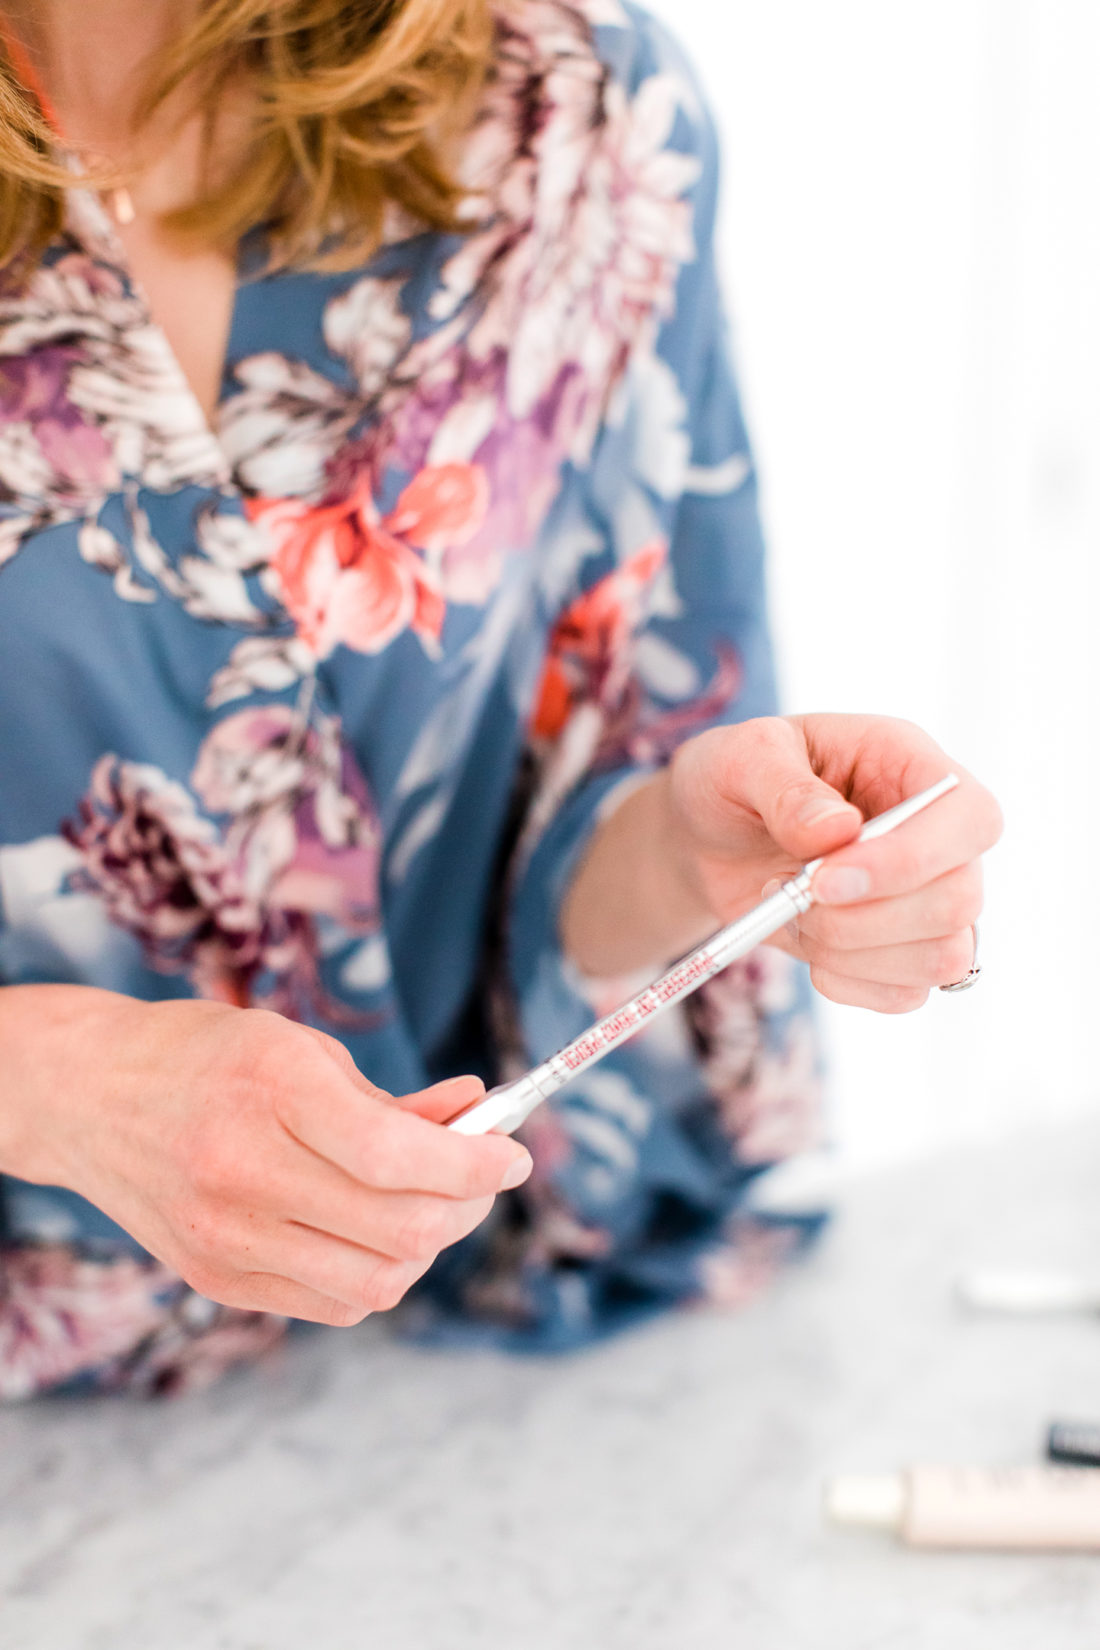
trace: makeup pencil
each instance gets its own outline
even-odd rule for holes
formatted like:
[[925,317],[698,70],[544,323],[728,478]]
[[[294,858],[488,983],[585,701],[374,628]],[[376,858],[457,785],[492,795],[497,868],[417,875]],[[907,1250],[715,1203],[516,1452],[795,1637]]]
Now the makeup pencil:
[[[626,1041],[658,1014],[686,997],[731,963],[749,952],[793,919],[807,912],[815,904],[811,883],[823,860],[819,858],[745,915],[727,926],[680,960],[645,989],[518,1080],[498,1086],[453,1119],[447,1127],[464,1134],[512,1133],[542,1102],[613,1049]],[[958,777],[953,774],[866,823],[858,835],[859,843],[888,834],[959,785]]]

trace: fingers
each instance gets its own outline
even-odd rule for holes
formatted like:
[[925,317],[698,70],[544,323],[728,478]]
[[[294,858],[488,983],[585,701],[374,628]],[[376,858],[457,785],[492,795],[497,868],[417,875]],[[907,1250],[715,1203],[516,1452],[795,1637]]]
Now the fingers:
[[444,1080],[424,1090],[404,1095],[395,1096],[377,1087],[360,1071],[346,1046],[316,1027],[301,1026],[301,1030],[310,1037],[361,1092],[386,1101],[399,1109],[411,1111],[433,1122],[446,1123],[460,1111],[484,1095],[485,1087],[481,1079],[472,1075],[464,1075]]
[[423,1090],[393,1098],[392,1103],[403,1110],[413,1112],[429,1121],[443,1125],[485,1094],[485,1085],[478,1077],[468,1075],[448,1079]]
[[379,1190],[365,1185],[326,1160],[288,1141],[284,1151],[267,1153],[249,1165],[234,1189],[234,1198],[200,1218],[211,1254],[229,1257],[239,1263],[246,1253],[254,1254],[265,1233],[280,1224],[299,1225],[399,1260],[430,1261],[438,1252],[463,1238],[486,1217],[494,1200],[492,1195],[465,1199],[416,1191]]
[[293,1209],[293,1222],[399,1260],[430,1262],[439,1252],[464,1238],[486,1218],[495,1200],[490,1196],[465,1200],[434,1196],[418,1192],[394,1192],[367,1190],[348,1177],[332,1173],[299,1192],[292,1205],[283,1203],[280,1212]]
[[399,1259],[297,1224],[288,1223],[275,1229],[265,1244],[264,1265],[271,1273],[354,1310],[358,1319],[368,1313],[391,1310],[433,1262],[435,1251],[413,1259]]
[[777,946],[811,965],[811,977],[822,993],[837,1002],[895,1013],[919,1007],[930,989],[960,980],[974,963],[974,927],[982,907],[982,877],[979,863],[954,870],[915,893],[865,904],[830,908],[816,907],[773,939]]
[[294,1319],[336,1327],[349,1327],[363,1320],[369,1309],[360,1309],[282,1277],[260,1272],[253,1272],[228,1280],[207,1284],[195,1276],[187,1276],[186,1280],[206,1298],[240,1310],[270,1312]]
[[796,722],[769,716],[741,724],[734,729],[716,731],[711,737],[715,741],[710,758],[714,784],[729,801],[758,813],[773,841],[796,861],[806,861],[835,850],[856,836],[864,820],[860,810],[814,772],[804,735]]
[[[492,1197],[464,1203],[414,1194],[361,1193],[356,1218],[347,1219],[347,1204],[320,1213],[324,1229],[296,1220],[254,1218],[222,1221],[207,1258],[189,1269],[188,1279],[208,1297],[231,1305],[309,1317],[312,1321],[350,1323],[370,1312],[388,1310],[429,1267],[440,1251],[469,1234],[490,1213]],[[354,1241],[334,1230],[344,1224],[367,1242]],[[354,1308],[354,1316],[331,1314],[333,1301],[342,1309]]]
[[347,1047],[335,1038],[316,1027],[302,1024],[296,1028],[315,1042],[318,1046],[337,1067],[361,1092],[380,1098],[389,1100],[393,1098],[388,1092],[377,1087],[360,1071]]
[[[392,1310],[427,1269],[431,1260],[404,1262],[305,1228],[287,1226],[272,1247],[268,1263],[276,1276],[338,1304],[351,1314],[347,1322],[357,1322],[370,1313]],[[247,1285],[247,1273],[240,1282]]]
[[[962,774],[959,787],[892,832],[872,842],[845,847],[830,855],[826,864],[817,872],[812,885],[815,898],[824,905],[850,905],[856,902],[887,899],[919,890],[975,860],[996,843],[1004,826],[999,808],[991,794],[969,775]],[[914,777],[913,792],[943,776],[943,759],[930,758],[927,776]]]
[[935,939],[860,951],[841,952],[802,941],[798,949],[801,956],[823,972],[868,984],[886,984],[925,989],[953,983],[963,978],[973,965],[975,953],[974,930],[969,928]]
[[922,1007],[928,998],[930,988],[892,984],[885,984],[853,979],[814,967],[811,970],[811,981],[821,995],[838,1004],[874,1010],[881,1013],[896,1014],[912,1012]]
[[[828,988],[817,986],[831,1000],[866,1007],[885,1006],[887,1011],[905,1011],[890,1007],[892,991],[906,994],[905,1008],[920,1006],[930,989],[963,980],[976,961],[975,931],[973,926],[936,939],[863,950],[844,951],[808,942],[792,925],[770,943],[811,966],[811,977],[816,987],[819,979],[829,981]],[[921,993],[917,999],[908,1001],[913,992]]]
[[979,920],[983,901],[983,879],[980,861],[951,871],[916,892],[894,898],[834,907],[816,906],[798,920],[797,928],[807,956],[820,961],[828,951],[851,952],[915,941],[939,939],[968,928]]
[[323,1284],[320,1288],[279,1271],[243,1271],[207,1286],[190,1280],[206,1297],[243,1310],[267,1311],[335,1327],[350,1327],[374,1312],[392,1310],[427,1268],[423,1265],[401,1264],[345,1244],[339,1250],[333,1240],[320,1240],[317,1250],[310,1254],[310,1244],[295,1242],[292,1264]]
[[[483,1198],[522,1183],[531,1171],[531,1158],[524,1148],[506,1136],[462,1136],[392,1103],[364,1093],[335,1073],[332,1079],[308,1090],[300,1082],[280,1098],[280,1119],[290,1135],[365,1186],[388,1191],[420,1191],[463,1200]],[[436,1085],[451,1091],[444,1098],[425,1091],[422,1097],[429,1108],[438,1100],[450,1116],[460,1109],[469,1086],[458,1088],[458,1104],[454,1104],[456,1084]]]

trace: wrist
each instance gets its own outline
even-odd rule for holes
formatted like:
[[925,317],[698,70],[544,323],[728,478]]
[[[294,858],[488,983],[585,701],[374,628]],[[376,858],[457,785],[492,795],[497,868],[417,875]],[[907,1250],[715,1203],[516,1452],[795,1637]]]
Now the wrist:
[[659,847],[663,886],[669,904],[687,920],[712,926],[718,918],[699,873],[698,860],[682,810],[677,803],[673,773],[670,766],[654,776],[651,802],[654,816],[654,838]]
[[62,1185],[74,1190],[78,1157],[71,1144],[77,1122],[87,1122],[117,1056],[123,1021],[148,1005],[99,988],[60,984],[32,984],[0,988],[0,1166],[0,1172],[38,1183]]
[[616,976],[663,964],[705,938],[716,927],[714,914],[693,872],[691,852],[675,809],[667,770],[662,770],[631,791],[596,830],[561,907],[561,937],[565,948],[581,972],[591,977]]

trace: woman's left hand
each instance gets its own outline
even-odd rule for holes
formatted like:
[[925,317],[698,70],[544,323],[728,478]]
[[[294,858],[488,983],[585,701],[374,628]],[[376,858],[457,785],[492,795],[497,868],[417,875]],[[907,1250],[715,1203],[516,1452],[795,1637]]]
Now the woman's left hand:
[[[1002,828],[1001,811],[989,791],[961,769],[918,726],[898,720],[852,714],[764,718],[710,731],[681,745],[666,774],[671,843],[684,883],[719,921],[728,922],[754,904],[775,879],[785,880],[813,857],[830,856],[813,881],[816,906],[769,942],[809,963],[815,988],[833,1001],[896,1013],[921,1007],[932,988],[964,978],[974,962],[974,926],[982,905],[981,855],[998,841]],[[960,786],[896,831],[862,846],[852,842],[864,822],[941,779],[951,770],[959,774]]]

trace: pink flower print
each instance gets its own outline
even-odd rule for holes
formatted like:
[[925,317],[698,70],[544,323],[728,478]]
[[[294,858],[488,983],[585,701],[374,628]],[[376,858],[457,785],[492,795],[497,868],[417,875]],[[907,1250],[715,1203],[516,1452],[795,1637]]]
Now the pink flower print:
[[165,1317],[164,1293],[183,1286],[161,1265],[120,1256],[109,1261],[86,1260],[64,1246],[37,1246],[0,1252],[0,1400],[22,1399],[126,1357],[152,1333]]
[[488,600],[499,579],[499,555],[480,541],[490,505],[488,477],[484,466],[462,463],[449,463],[423,468],[406,489],[386,522],[391,530],[423,549],[435,571],[446,600],[481,606]]
[[283,1337],[286,1320],[276,1315],[228,1308],[202,1298],[159,1263],[119,1254],[102,1259],[88,1257],[67,1245],[32,1245],[0,1249],[0,1400],[20,1400],[77,1379],[98,1389],[171,1396],[205,1386],[234,1364],[256,1359]]
[[531,724],[532,737],[545,752],[559,740],[567,724],[581,706],[593,706],[600,712],[601,730],[591,761],[600,768],[626,761],[648,764],[663,763],[686,737],[725,712],[738,692],[742,678],[741,658],[724,638],[714,644],[718,665],[703,691],[661,710],[647,696],[635,669],[636,643],[646,620],[650,588],[667,560],[667,545],[656,539],[594,585],[563,612],[553,629]]
[[404,490],[394,510],[386,519],[386,526],[398,536],[405,537],[425,551],[438,554],[468,541],[483,520],[488,504],[487,480],[483,470],[474,465],[453,463],[423,469]]
[[119,1368],[106,1370],[100,1384],[114,1390],[159,1397],[174,1397],[206,1388],[237,1364],[255,1362],[284,1339],[287,1319],[271,1313],[249,1311],[216,1304],[182,1287],[172,1310],[165,1312],[159,1326]]
[[743,1161],[756,1164],[782,1160],[820,1145],[822,1136],[822,1102],[817,1043],[806,1017],[788,1023],[781,1044],[774,1047],[765,1022],[773,1015],[789,1015],[796,1002],[794,965],[789,957],[761,946],[705,984],[684,1006],[699,1046],[707,1087],[717,1102],[722,1125]]
[[270,565],[278,591],[301,639],[319,659],[327,656],[341,643],[364,653],[378,652],[410,626],[429,642],[437,641],[442,621],[442,603],[419,558],[407,547],[378,529],[371,518],[369,493],[336,506],[314,507],[300,500],[252,500],[246,506],[249,518],[264,525],[274,546]]
[[[700,161],[671,147],[683,89],[675,73],[654,73],[631,95],[607,74],[592,43],[591,20],[616,12],[602,0],[589,11],[554,0],[527,0],[497,13],[495,68],[460,158],[470,230],[443,265],[428,307],[437,326],[408,345],[382,389],[373,426],[355,445],[358,465],[395,464],[409,471],[456,461],[478,465],[487,472],[490,506],[485,523],[454,569],[445,559],[446,599],[484,601],[502,555],[530,547],[558,487],[565,461],[585,467],[612,394],[629,361],[652,351],[661,320],[671,312],[679,270],[694,257],[692,187],[699,177]],[[354,331],[335,313],[325,326],[330,347],[355,369]],[[344,454],[333,460],[332,474],[346,474]]]
[[531,730],[539,740],[553,741],[560,735],[575,708],[582,702],[593,702],[608,710],[614,709],[628,675],[630,643],[643,616],[646,593],[667,558],[667,545],[655,539],[568,606],[554,627]]
[[363,653],[378,653],[408,628],[433,652],[438,646],[445,612],[445,564],[477,531],[488,507],[485,474],[470,465],[443,465],[422,470],[402,493],[393,511],[381,517],[366,481],[347,499],[335,505],[311,506],[301,500],[253,500],[247,506],[250,519],[263,523],[274,545],[271,568],[281,597],[303,641],[320,659],[328,656],[339,643]]

